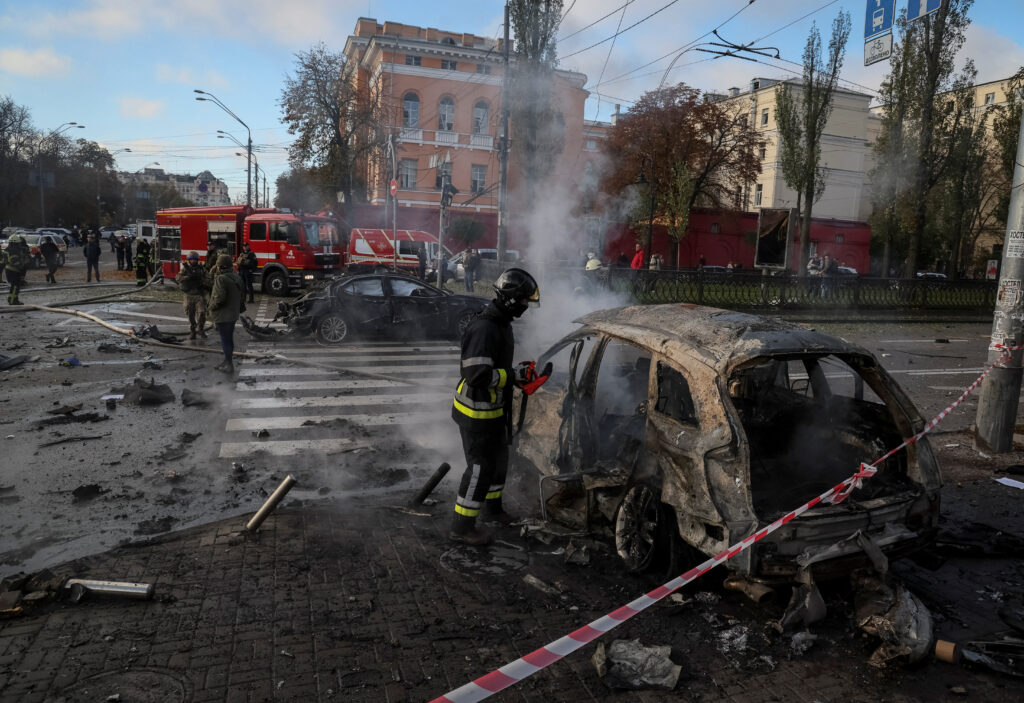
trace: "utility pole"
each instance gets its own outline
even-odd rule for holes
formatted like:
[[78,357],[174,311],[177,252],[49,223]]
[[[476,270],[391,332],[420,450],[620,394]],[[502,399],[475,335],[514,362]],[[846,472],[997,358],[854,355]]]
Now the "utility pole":
[[[998,291],[988,355],[989,364],[1005,356],[998,344],[1009,347],[1024,343],[1024,291],[1021,284],[1024,279],[1024,113],[1022,113],[1007,221],[1007,227],[1001,262]],[[996,452],[1006,452],[1011,450],[1022,380],[1022,351],[1012,351],[1005,359],[1005,363],[994,367],[982,383],[976,419],[975,444],[978,449]]]
[[[388,193],[391,200],[393,216],[392,225],[393,271],[398,273],[398,251],[397,228],[397,187],[392,193],[390,181]],[[389,135],[388,148],[391,164],[391,181],[397,181],[397,163],[395,139],[394,133]]]
[[503,264],[505,258],[507,242],[508,197],[507,188],[509,146],[508,142],[509,130],[508,90],[509,74],[509,32],[510,13],[507,1],[504,8],[503,70],[502,86],[501,124],[498,144],[499,152],[499,180],[498,205],[497,250],[496,255],[499,266]]
[[440,204],[437,262],[437,284],[438,288],[443,288],[445,270],[443,253],[444,249],[444,232],[446,228],[446,223],[447,211],[453,200],[453,196],[459,192],[451,183],[451,177],[449,173],[443,171],[442,178],[442,192]]

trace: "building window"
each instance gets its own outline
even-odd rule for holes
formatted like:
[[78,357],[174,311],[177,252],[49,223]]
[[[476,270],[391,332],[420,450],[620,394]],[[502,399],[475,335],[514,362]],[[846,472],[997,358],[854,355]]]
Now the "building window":
[[995,92],[985,93],[984,100],[984,104],[989,105],[994,104]]
[[597,151],[597,141],[594,139],[587,139],[585,142],[585,149],[589,151]]
[[759,157],[762,162],[766,159],[766,147],[763,146],[759,148]]
[[443,186],[446,175],[450,181],[452,170],[452,166],[451,162],[447,162],[438,165],[436,171],[436,179],[435,186],[437,190],[441,190]]
[[762,184],[757,184],[755,187],[755,192],[754,205],[759,206],[762,204],[763,186]]
[[411,128],[415,128],[419,127],[419,97],[414,93],[407,93],[403,99],[403,126]]
[[474,105],[474,111],[473,134],[489,134],[489,107],[486,102],[480,101]]
[[441,59],[441,70],[457,70],[457,61],[453,60]]
[[471,189],[473,193],[479,193],[483,192],[486,186],[486,177],[487,165],[472,165],[471,174]]
[[748,126],[748,118],[745,114],[739,118],[739,123],[742,128],[747,128]]
[[440,100],[438,118],[438,130],[445,131],[452,131],[454,124],[454,103],[453,99],[449,97],[445,97]]
[[768,125],[769,115],[769,108],[764,108],[761,112],[761,121],[760,123],[762,127]]
[[710,226],[710,232],[713,233],[720,233],[721,230],[720,223],[716,222],[712,222]]
[[399,187],[404,190],[415,190],[416,186],[417,170],[417,161],[413,159],[402,159],[399,165]]
[[405,55],[405,64],[412,66],[421,66],[421,56]]
[[752,90],[757,90],[760,88],[760,84],[759,80],[755,80],[753,81],[752,82]]
[[844,234],[840,232],[836,232],[835,235],[835,243],[840,244],[844,243]]
[[737,208],[743,206],[743,199],[742,190],[741,186],[736,186],[735,191],[735,203]]
[[476,73],[483,74],[487,74],[487,75],[491,74],[491,66],[486,64],[476,64]]

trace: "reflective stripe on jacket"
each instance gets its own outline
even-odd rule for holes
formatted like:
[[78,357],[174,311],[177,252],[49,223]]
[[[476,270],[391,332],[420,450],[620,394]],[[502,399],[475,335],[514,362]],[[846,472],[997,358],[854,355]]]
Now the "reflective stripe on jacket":
[[452,415],[457,423],[469,429],[476,428],[482,430],[497,422],[503,422],[511,407],[512,369],[512,360],[514,352],[514,338],[511,327],[511,319],[491,303],[468,327],[461,341],[461,377],[454,395]]

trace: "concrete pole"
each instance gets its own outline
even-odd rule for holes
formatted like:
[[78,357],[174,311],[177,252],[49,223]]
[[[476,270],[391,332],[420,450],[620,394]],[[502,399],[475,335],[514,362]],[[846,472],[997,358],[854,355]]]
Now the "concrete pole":
[[[1007,222],[1007,227],[1001,262],[999,285],[988,356],[989,364],[1002,357],[1003,353],[995,345],[1015,346],[1024,343],[1024,292],[1021,285],[1024,280],[1024,114],[1022,114]],[[1011,352],[1005,364],[994,367],[982,383],[975,428],[975,444],[978,449],[994,452],[1006,452],[1012,449],[1022,376],[1022,351]]]

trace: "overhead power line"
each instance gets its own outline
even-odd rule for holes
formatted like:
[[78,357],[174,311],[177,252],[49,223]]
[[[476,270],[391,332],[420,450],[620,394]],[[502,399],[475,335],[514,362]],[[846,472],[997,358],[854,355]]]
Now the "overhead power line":
[[[624,4],[614,9],[610,12],[587,25],[563,37],[559,37],[556,41],[560,43],[592,27],[611,16],[620,10],[623,10],[636,0],[628,0]],[[563,20],[568,13],[568,10],[562,18]]]
[[617,32],[613,35],[599,41],[589,46],[567,55],[561,59],[567,59],[594,48],[614,39],[618,36],[641,24],[675,4],[680,0],[670,0],[672,1],[627,27]]

